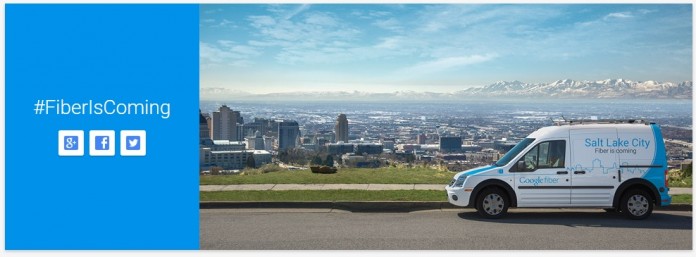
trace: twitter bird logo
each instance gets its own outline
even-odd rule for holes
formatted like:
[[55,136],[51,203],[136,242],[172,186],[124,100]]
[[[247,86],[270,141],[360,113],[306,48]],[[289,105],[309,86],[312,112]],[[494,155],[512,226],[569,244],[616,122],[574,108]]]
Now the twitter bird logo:
[[146,156],[147,148],[147,134],[145,130],[120,130],[120,152],[121,156]]
[[126,139],[127,143],[126,148],[128,150],[140,150],[140,137],[138,136],[127,136]]

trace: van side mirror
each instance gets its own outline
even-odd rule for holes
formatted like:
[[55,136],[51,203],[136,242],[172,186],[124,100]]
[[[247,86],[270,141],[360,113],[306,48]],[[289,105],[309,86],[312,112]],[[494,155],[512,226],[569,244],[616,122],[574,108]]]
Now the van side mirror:
[[526,169],[526,164],[524,160],[521,160],[517,162],[516,166],[516,170],[519,171],[525,171]]

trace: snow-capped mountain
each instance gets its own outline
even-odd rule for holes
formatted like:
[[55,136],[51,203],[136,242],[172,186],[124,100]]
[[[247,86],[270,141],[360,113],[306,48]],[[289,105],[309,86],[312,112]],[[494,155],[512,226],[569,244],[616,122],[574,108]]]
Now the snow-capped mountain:
[[531,84],[517,81],[507,82],[503,81],[494,83],[486,86],[471,88],[455,92],[454,95],[461,96],[515,97],[544,97],[567,98],[643,98],[666,99],[691,99],[692,95],[692,81],[687,81],[679,83],[667,82],[645,81],[633,81],[621,79],[612,79],[593,81],[577,81],[569,79],[565,79],[547,83]]
[[594,81],[577,81],[569,79],[565,79],[546,83],[526,83],[518,81],[507,82],[503,81],[480,87],[474,87],[449,93],[407,90],[381,93],[361,91],[305,91],[259,94],[254,94],[246,92],[221,88],[201,88],[201,99],[210,100],[251,99],[280,100],[356,100],[393,101],[414,100],[431,101],[496,98],[510,98],[515,99],[519,98],[568,99],[595,99],[599,98],[614,99],[692,99],[692,80],[679,83],[650,81],[633,81],[621,79],[610,79]]

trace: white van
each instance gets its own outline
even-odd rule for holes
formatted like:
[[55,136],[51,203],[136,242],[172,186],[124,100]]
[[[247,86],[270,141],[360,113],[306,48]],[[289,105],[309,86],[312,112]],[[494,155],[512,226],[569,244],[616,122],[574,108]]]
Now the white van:
[[473,207],[485,218],[500,218],[506,214],[508,207],[567,207],[602,208],[608,211],[613,210],[620,212],[633,219],[644,219],[650,215],[654,205],[666,206],[671,203],[667,181],[667,163],[664,143],[659,125],[640,121],[631,120],[627,121],[593,121],[590,125],[586,122],[570,121],[563,124],[539,129],[520,142],[499,160],[491,165],[457,173],[446,189],[449,202],[455,205]]

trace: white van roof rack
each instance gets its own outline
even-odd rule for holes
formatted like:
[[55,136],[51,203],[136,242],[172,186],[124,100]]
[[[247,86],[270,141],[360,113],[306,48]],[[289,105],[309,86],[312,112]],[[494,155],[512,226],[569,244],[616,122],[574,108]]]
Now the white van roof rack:
[[555,121],[556,125],[560,126],[561,125],[570,125],[591,124],[641,124],[648,125],[652,123],[643,119],[590,119],[570,120],[566,120],[564,119],[559,121]]

